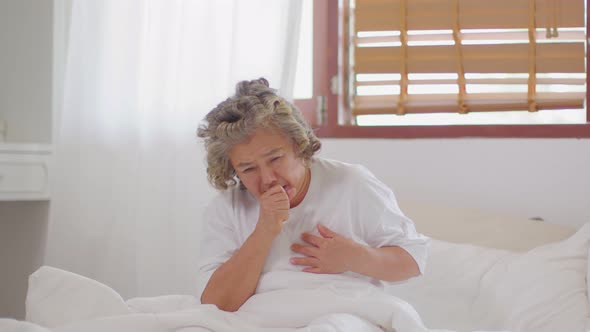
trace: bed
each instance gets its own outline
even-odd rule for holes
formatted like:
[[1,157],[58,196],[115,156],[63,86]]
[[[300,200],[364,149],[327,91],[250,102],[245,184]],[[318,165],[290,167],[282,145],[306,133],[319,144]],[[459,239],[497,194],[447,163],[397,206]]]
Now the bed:
[[428,269],[422,278],[412,280],[405,284],[392,286],[389,290],[411,303],[421,315],[426,325],[460,331],[487,330],[536,331],[587,331],[589,314],[587,281],[588,275],[588,256],[590,245],[590,223],[578,229],[547,223],[539,220],[489,213],[474,209],[454,208],[439,205],[407,202],[403,205],[406,212],[415,221],[417,228],[432,238]]
[[52,267],[43,267],[30,276],[27,300],[27,322],[0,319],[0,330],[38,332],[109,331],[324,331],[504,331],[566,332],[587,331],[590,314],[587,283],[590,242],[590,223],[577,229],[545,223],[541,221],[491,214],[480,211],[414,202],[401,202],[402,208],[415,222],[419,231],[432,238],[427,269],[423,276],[406,282],[388,285],[386,292],[375,293],[357,285],[347,285],[344,293],[333,288],[299,289],[294,292],[272,292],[248,302],[237,314],[221,312],[212,306],[200,305],[195,297],[188,295],[175,295],[125,300],[111,288],[94,280]]

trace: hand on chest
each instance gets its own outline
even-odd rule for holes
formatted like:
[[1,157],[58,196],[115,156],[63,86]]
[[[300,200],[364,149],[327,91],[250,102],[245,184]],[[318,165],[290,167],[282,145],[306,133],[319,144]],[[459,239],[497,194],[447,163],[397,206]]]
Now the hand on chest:
[[[329,213],[329,211],[323,211],[319,212],[308,209],[307,211],[298,213],[291,214],[289,219],[285,224],[280,234],[274,241],[270,252],[265,264],[264,272],[275,270],[301,270],[301,267],[292,264],[290,258],[304,257],[304,255],[293,251],[292,245],[295,244],[312,248],[318,243],[313,243],[309,238],[314,238],[320,241],[328,235],[319,233],[318,228],[319,224],[325,226],[330,230],[339,235],[353,240],[360,243],[365,243],[361,237],[360,231],[351,218],[342,213]],[[309,235],[303,238],[303,234]]]

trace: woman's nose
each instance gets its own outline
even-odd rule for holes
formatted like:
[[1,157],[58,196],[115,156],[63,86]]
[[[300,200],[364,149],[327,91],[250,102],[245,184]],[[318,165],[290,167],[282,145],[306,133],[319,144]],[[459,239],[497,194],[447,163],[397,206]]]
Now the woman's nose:
[[273,169],[271,168],[266,167],[262,167],[261,170],[261,178],[263,186],[267,189],[271,187],[277,183],[277,178]]

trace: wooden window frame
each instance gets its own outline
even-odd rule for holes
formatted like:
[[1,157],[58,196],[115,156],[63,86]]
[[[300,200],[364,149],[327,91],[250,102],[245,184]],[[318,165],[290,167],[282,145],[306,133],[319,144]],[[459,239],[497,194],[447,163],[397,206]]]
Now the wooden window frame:
[[[427,138],[452,138],[475,137],[504,138],[590,138],[590,108],[588,104],[590,93],[589,74],[586,78],[586,124],[501,125],[445,125],[411,126],[361,126],[340,124],[345,122],[344,116],[351,113],[344,108],[343,94],[332,94],[332,77],[343,77],[346,65],[339,66],[339,51],[340,39],[343,35],[339,23],[340,16],[345,15],[344,9],[340,7],[339,0],[314,0],[314,23],[313,60],[314,64],[313,77],[313,98],[305,100],[295,100],[295,104],[303,113],[314,129],[318,137],[327,138],[404,138],[408,139]],[[590,35],[589,23],[586,29],[586,48],[588,54],[588,39]],[[586,71],[590,66],[590,57],[586,55]],[[323,96],[323,108],[319,106],[318,97]],[[590,17],[590,7],[586,1],[587,17]],[[322,109],[319,115],[316,109]]]

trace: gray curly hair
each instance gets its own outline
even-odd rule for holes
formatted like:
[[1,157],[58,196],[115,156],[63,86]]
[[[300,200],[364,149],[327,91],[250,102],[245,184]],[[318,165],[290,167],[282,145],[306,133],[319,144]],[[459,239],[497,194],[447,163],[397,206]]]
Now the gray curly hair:
[[[261,78],[256,80],[242,81],[237,84],[235,95],[222,102],[207,114],[204,121],[197,130],[198,137],[203,138],[207,156],[207,173],[209,182],[217,189],[225,190],[238,184],[236,173],[230,162],[228,154],[231,148],[235,145],[245,141],[259,129],[277,129],[289,138],[294,145],[296,153],[308,166],[313,156],[321,147],[321,143],[296,107],[277,94],[275,90],[270,88],[267,79]],[[239,188],[245,189],[242,183]]]

